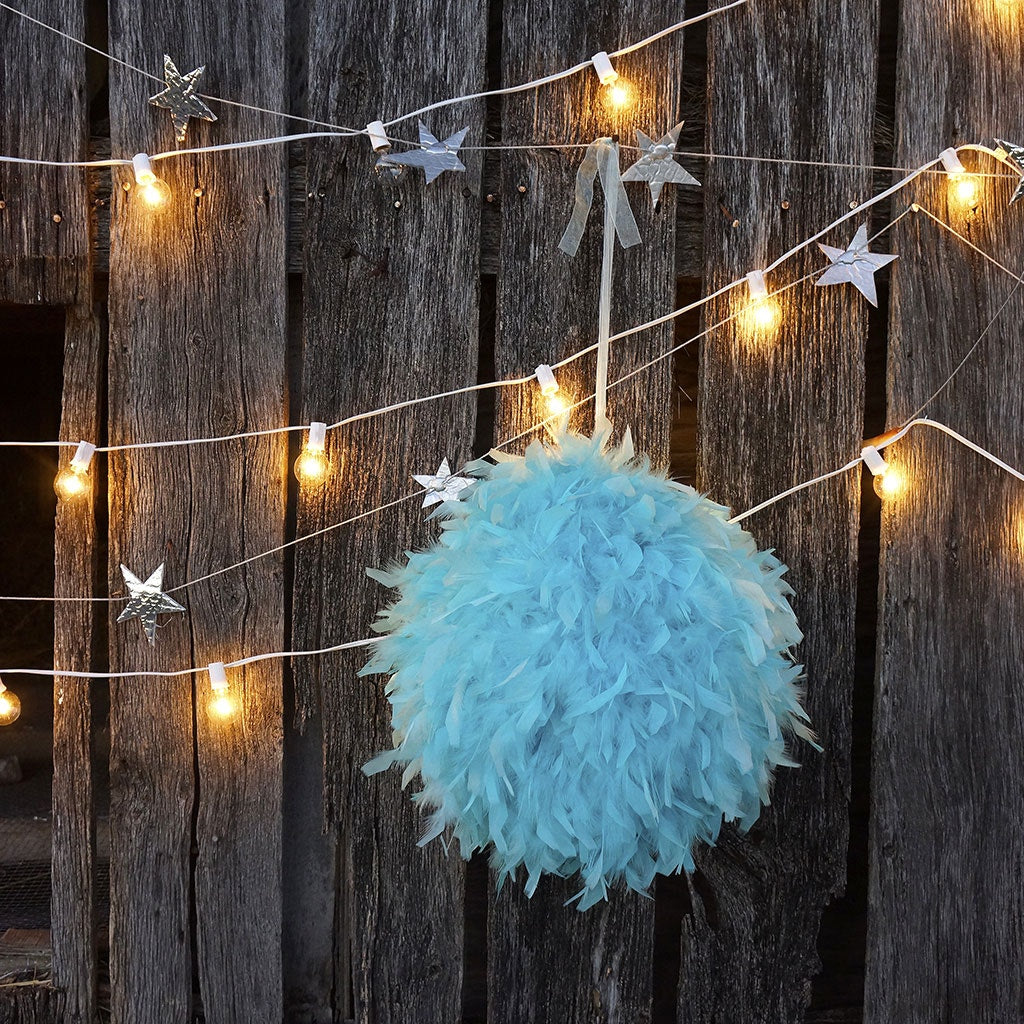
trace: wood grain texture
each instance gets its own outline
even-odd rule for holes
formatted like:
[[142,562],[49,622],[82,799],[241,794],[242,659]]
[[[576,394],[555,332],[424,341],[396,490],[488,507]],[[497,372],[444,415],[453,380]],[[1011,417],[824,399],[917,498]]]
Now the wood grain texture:
[[[1018,968],[1024,908],[1020,879],[1024,870],[1024,726],[1022,722],[1024,634],[1024,541],[1020,484],[943,435],[921,427],[886,453],[908,478],[905,493],[883,506],[879,644],[873,747],[871,861],[865,1019],[871,1022],[957,1020],[985,1022],[1020,1020],[1024,1009],[1024,978]],[[1024,297],[1012,280],[924,216],[904,220],[892,244],[903,255],[893,276],[888,373],[889,423],[900,424],[942,384],[1007,298],[1008,302],[967,364],[923,414],[946,423],[1016,466],[1024,464],[1024,385],[1019,334]],[[896,160],[917,165],[951,144],[1024,138],[1019,89],[1024,14],[1014,5],[913,0],[902,5]],[[907,190],[904,202],[918,201],[1011,269],[1019,270],[1024,233],[1019,206],[1006,208],[1016,178],[979,181],[979,203],[974,211],[955,200],[943,179],[927,179]],[[964,155],[964,164],[986,173],[1002,169],[987,157]]]
[[[302,419],[330,421],[399,400],[476,382],[481,156],[466,152],[466,174],[446,173],[429,186],[414,168],[397,185],[374,175],[374,156],[365,140],[316,143],[309,148]],[[357,678],[365,651],[349,657],[330,657],[295,665],[298,716],[323,713],[326,821],[341,830],[341,859],[349,871],[337,905],[338,941],[346,955],[335,983],[338,1014],[346,1013],[345,978],[351,976],[353,1017],[376,1024],[456,1021],[460,1014],[463,918],[463,868],[437,841],[421,851],[416,844],[422,821],[394,771],[367,780],[359,767],[392,741],[383,678]],[[356,127],[433,101],[479,90],[483,84],[486,8],[479,3],[450,4],[437,0],[392,0],[375,4],[313,0],[309,7],[309,116]],[[410,474],[435,470],[444,456],[456,467],[470,457],[475,415],[473,395],[354,425],[328,438],[335,473],[320,493],[300,491],[297,532],[305,534],[415,491]],[[434,535],[437,527],[424,527],[420,500],[412,500],[296,549],[293,642],[300,648],[367,637],[377,609],[393,596],[364,576],[364,567],[385,565]],[[469,124],[468,145],[482,142],[483,105],[474,103],[432,113],[426,125],[441,140]],[[392,129],[402,139],[417,139],[415,118]]]
[[[488,1001],[491,1024],[530,1022],[640,1022],[650,1019],[653,903],[634,893],[613,889],[609,901],[582,914],[563,903],[579,890],[578,879],[545,878],[529,901],[514,884],[492,898],[489,914]],[[501,156],[501,237],[498,266],[495,362],[497,378],[527,375],[540,363],[551,363],[596,341],[603,207],[600,188],[578,256],[569,259],[557,246],[571,211],[576,171],[584,150],[509,151]],[[659,138],[679,120],[682,37],[680,33],[615,63],[618,71],[633,86],[636,103],[618,116],[602,106],[597,76],[589,71],[538,91],[507,96],[502,106],[501,137],[503,144],[538,141],[588,142],[621,131],[623,147],[635,146],[634,125]],[[516,0],[503,5],[502,84],[514,84],[572,64],[600,49],[614,50],[684,16],[678,4],[662,3],[601,3],[588,6],[544,0]],[[675,295],[675,186],[665,186],[657,212],[653,214],[647,185],[626,186],[644,243],[625,251],[616,243],[612,333],[670,311]],[[668,464],[670,361],[666,360],[609,391],[609,415],[620,438],[629,426],[639,449],[661,467]],[[496,444],[534,425],[545,415],[535,387],[499,391],[495,431]],[[673,345],[670,325],[612,344],[609,377],[611,382]],[[591,356],[558,373],[563,389],[580,398],[593,392],[595,361]],[[593,423],[592,404],[573,416],[573,428],[589,433]],[[639,155],[628,149],[620,155],[623,169]],[[510,448],[520,452],[531,437]]]
[[[92,1024],[96,1011],[95,818],[91,750],[90,681],[57,676],[54,680],[52,819],[53,830],[51,922],[54,986],[63,993],[61,1024]],[[61,434],[64,440],[98,439],[102,431],[102,404],[96,399],[102,390],[103,357],[100,324],[91,305],[69,309],[66,318]],[[93,596],[97,546],[95,488],[80,501],[59,502],[55,530],[55,597],[87,597]],[[54,670],[90,671],[96,608],[87,603],[57,603],[54,612]],[[75,453],[73,448],[61,452],[66,461]]]
[[[84,170],[0,164],[0,301],[68,305],[90,301],[82,290],[90,254],[90,211]],[[3,116],[0,120],[0,153],[31,159],[72,161],[87,159],[88,124],[84,50],[4,10],[0,10],[0,33],[3,39],[3,59],[0,63],[0,94],[3,98]],[[83,0],[34,1],[19,5],[23,11],[79,38],[84,34],[85,16]]]
[[[859,475],[853,472],[784,501],[744,523],[762,548],[773,548],[788,567],[795,610],[806,638],[797,651],[806,671],[806,706],[826,752],[801,744],[793,751],[804,767],[779,771],[771,807],[745,837],[728,826],[715,849],[700,848],[690,886],[691,912],[684,917],[678,1005],[679,1022],[780,1022],[801,1020],[817,965],[816,940],[822,908],[844,887],[847,844]],[[863,356],[867,321],[865,300],[849,286],[818,289],[808,280],[781,297],[782,323],[774,332],[752,333],[740,319],[713,330],[701,345],[697,486],[737,511],[850,459],[861,448],[863,404]],[[876,4],[837,5],[819,0],[802,0],[784,6],[753,4],[709,23],[708,148],[714,152],[871,164],[877,27]],[[713,160],[705,187],[705,294],[766,264],[871,194],[867,172]],[[769,276],[769,288],[780,287],[823,265],[816,247]],[[705,325],[715,324],[747,303],[745,286],[706,307]],[[826,241],[845,247],[858,223],[851,220]]]
[[[204,672],[188,679],[130,680],[112,686],[111,976],[115,1022],[191,1020],[193,957],[191,913],[195,923],[195,969],[206,1022],[272,1022],[281,1020],[281,664],[269,662],[228,674],[238,713],[230,722],[213,724],[208,717],[209,683]],[[110,275],[109,430],[111,443],[218,435],[285,424],[284,151],[273,148],[170,160],[159,167],[173,194],[161,211],[148,210],[115,179]],[[110,592],[123,593],[119,562],[143,577],[165,561],[165,587],[174,586],[278,545],[283,537],[287,441],[280,436],[206,446],[121,453],[110,457]],[[114,51],[138,65],[160,71],[165,51],[184,73],[207,62],[202,90],[277,109],[284,105],[283,4],[269,0],[247,5],[244,18],[224,4],[182,10],[153,2],[110,4],[110,43]],[[283,641],[283,567],[277,555],[177,593],[188,613],[168,617],[154,649],[146,643],[138,622],[110,623],[112,669],[172,669],[281,649]],[[111,80],[112,148],[119,152],[173,147],[170,113],[147,104],[158,84],[121,71]],[[188,140],[193,145],[280,133],[281,120],[218,106],[218,123],[192,121]]]
[[0,988],[0,1024],[56,1024],[68,1018],[63,1017],[65,1005],[61,994],[54,989],[46,986],[32,986],[23,988]]

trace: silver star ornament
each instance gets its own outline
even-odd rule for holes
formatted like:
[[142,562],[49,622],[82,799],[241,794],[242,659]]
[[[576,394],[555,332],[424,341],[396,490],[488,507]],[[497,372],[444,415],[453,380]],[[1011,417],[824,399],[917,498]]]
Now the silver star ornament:
[[1021,174],[1021,178],[1010,200],[1008,205],[1011,205],[1024,196],[1024,147],[1010,143],[1000,139],[996,139],[997,144],[1007,153],[1009,157],[1017,166],[1017,172]]
[[816,282],[816,286],[830,285],[848,282],[853,284],[876,308],[878,304],[874,273],[898,258],[898,254],[882,254],[868,252],[867,224],[859,226],[852,241],[845,250],[819,243],[819,247],[828,257],[832,264]]
[[667,183],[700,185],[699,181],[673,159],[680,132],[684,122],[680,122],[657,142],[640,130],[636,132],[639,145],[642,152],[642,156],[621,175],[623,181],[648,181],[653,206],[657,206],[663,186]]
[[397,166],[423,167],[427,185],[433,181],[445,171],[466,171],[465,166],[458,157],[458,150],[461,146],[468,131],[468,126],[443,141],[439,140],[427,130],[424,124],[419,122],[420,149],[398,154],[390,153],[380,158],[377,163],[378,168]]
[[129,594],[129,602],[117,619],[119,623],[138,616],[150,645],[155,645],[158,614],[173,612],[184,612],[185,608],[162,592],[164,564],[162,563],[145,582],[140,581],[124,564],[120,566]]
[[421,508],[426,508],[432,505],[451,500],[460,500],[461,492],[473,484],[473,480],[452,475],[447,458],[444,458],[435,475],[413,475],[413,479],[426,491]]
[[210,121],[218,120],[210,109],[200,98],[196,91],[199,79],[205,70],[205,64],[182,76],[169,56],[164,55],[164,70],[166,89],[149,99],[150,104],[170,110],[178,144],[185,142],[190,118],[199,118]]

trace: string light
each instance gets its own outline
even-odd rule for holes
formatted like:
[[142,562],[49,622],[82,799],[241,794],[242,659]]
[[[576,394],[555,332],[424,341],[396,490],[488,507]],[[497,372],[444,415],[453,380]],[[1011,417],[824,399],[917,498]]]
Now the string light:
[[235,702],[231,697],[229,692],[230,688],[224,663],[216,662],[208,665],[211,689],[211,699],[208,706],[211,715],[222,720],[226,720],[234,716],[237,709]]
[[171,193],[168,185],[156,175],[152,168],[150,158],[146,153],[138,153],[131,159],[136,183],[139,187],[138,194],[144,203],[148,206],[155,209],[163,206],[170,200]]
[[325,454],[326,430],[326,422],[313,421],[310,425],[306,441],[294,465],[294,472],[299,482],[309,486],[318,486],[326,480],[331,470],[331,465]]
[[17,695],[7,689],[4,683],[0,679],[0,726],[4,726],[12,724],[20,716],[21,710],[21,702]]
[[873,478],[872,482],[875,493],[883,500],[891,499],[899,495],[904,487],[904,481],[902,473],[890,465],[882,456],[877,447],[870,445],[865,445],[861,452],[861,458],[871,473]]
[[947,173],[951,193],[959,203],[973,207],[977,205],[978,193],[978,184],[976,178],[968,173],[966,168],[960,160],[955,149],[950,147],[940,152],[940,159]]
[[628,82],[619,75],[612,64],[607,51],[601,51],[592,56],[591,61],[600,81],[602,88],[602,101],[605,106],[613,110],[621,110],[632,103],[632,88]]
[[746,276],[750,301],[743,313],[743,321],[747,330],[752,333],[771,331],[777,326],[781,318],[781,311],[778,303],[769,296],[763,271],[756,270],[749,272]]
[[96,448],[92,443],[82,440],[79,444],[75,454],[67,467],[59,472],[54,483],[54,489],[58,497],[62,500],[71,500],[83,496],[91,491],[91,485],[88,475],[89,466]]
[[562,392],[550,365],[542,364],[534,371],[542,396],[545,400],[546,412],[545,420],[556,418],[554,423],[545,422],[545,426],[551,436],[557,437],[558,433],[568,429],[571,403]]

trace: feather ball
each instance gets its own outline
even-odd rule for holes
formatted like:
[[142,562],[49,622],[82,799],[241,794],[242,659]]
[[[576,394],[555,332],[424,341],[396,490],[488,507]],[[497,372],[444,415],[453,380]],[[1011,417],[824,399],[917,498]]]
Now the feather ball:
[[601,900],[614,880],[644,892],[656,875],[695,869],[691,850],[696,840],[714,844],[724,818],[749,828],[767,802],[774,766],[795,764],[786,753],[787,732],[814,741],[801,705],[792,647],[801,640],[780,561],[727,519],[727,510],[633,459],[631,443],[609,449],[596,440],[566,434],[556,448],[533,442],[522,459],[474,465],[475,484],[438,509],[442,534],[434,544],[388,572],[367,571],[401,596],[380,614],[381,638],[364,673],[386,673],[395,746],[366,765],[368,775],[396,764],[405,766],[404,784],[419,774],[423,787],[413,798],[431,813],[421,845],[451,827],[465,857],[490,844],[500,883],[524,865],[531,896],[543,872],[581,876],[580,910]]

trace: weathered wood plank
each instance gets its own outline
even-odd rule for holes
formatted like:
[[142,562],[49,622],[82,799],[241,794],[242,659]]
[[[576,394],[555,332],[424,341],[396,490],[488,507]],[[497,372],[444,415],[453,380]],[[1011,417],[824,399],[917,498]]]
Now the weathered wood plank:
[[[476,382],[481,157],[466,152],[467,174],[446,174],[427,187],[421,170],[410,171],[396,186],[375,177],[369,143],[362,139],[312,145],[309,150],[302,418],[328,421],[394,401]],[[457,856],[446,856],[440,843],[418,850],[419,816],[394,772],[367,780],[358,769],[374,753],[392,745],[382,679],[358,679],[354,673],[366,658],[360,654],[295,665],[298,714],[323,713],[327,823],[341,828],[341,857],[349,872],[338,908],[339,942],[352,962],[339,964],[336,1012],[345,1013],[345,977],[352,976],[355,1020],[406,1024],[458,1020],[461,998],[463,868]],[[358,126],[441,98],[480,90],[483,79],[487,8],[479,3],[451,4],[438,0],[391,0],[376,5],[316,0],[310,4],[309,96],[311,117]],[[434,469],[445,455],[455,466],[470,457],[476,401],[467,396],[354,426],[328,440],[335,473],[321,493],[300,494],[297,528],[300,534],[390,501],[415,489],[409,474]],[[430,536],[416,500],[297,549],[295,565],[294,643],[300,648],[367,636],[376,610],[389,596],[364,578],[364,567],[383,565]],[[467,145],[482,142],[483,106],[476,102],[429,115],[426,124],[441,139],[470,124]],[[393,134],[416,139],[416,120],[403,123]]]
[[[193,970],[189,886],[195,891],[195,965],[207,1022],[281,1020],[280,897],[281,664],[267,663],[229,674],[238,712],[231,721],[214,724],[208,716],[209,679],[197,675],[195,709],[189,680],[126,681],[112,687],[111,977],[115,1021],[190,1020]],[[168,161],[159,167],[173,200],[161,211],[147,210],[115,181],[110,285],[110,435],[112,443],[223,434],[285,424],[284,152],[269,148]],[[171,587],[279,544],[283,534],[286,443],[275,437],[196,448],[118,454],[110,459],[110,589],[121,592],[120,561],[142,575],[166,561],[165,584]],[[279,109],[284,102],[283,5],[272,0],[247,6],[244,19],[222,4],[195,9],[189,19],[157,2],[111,4],[110,33],[113,51],[140,66],[159,71],[166,51],[184,72],[207,61],[203,90]],[[268,558],[182,592],[189,614],[170,618],[152,650],[135,622],[111,626],[111,664],[116,668],[177,668],[281,648],[284,625],[281,559]],[[116,153],[174,145],[169,113],[146,104],[155,83],[121,70],[111,80],[112,146]],[[194,145],[276,133],[280,121],[221,106],[217,124],[192,121],[188,140]],[[193,814],[197,855],[191,867]]]
[[[773,547],[788,566],[794,606],[806,638],[797,653],[806,667],[808,711],[826,749],[820,756],[803,744],[795,752],[804,767],[779,773],[771,806],[747,837],[727,827],[716,850],[701,849],[690,885],[691,911],[684,919],[677,1017],[680,1022],[801,1020],[817,965],[816,939],[822,908],[845,884],[859,480],[852,472],[773,507],[746,523],[761,547]],[[867,321],[865,301],[848,286],[818,289],[809,280],[781,298],[782,322],[776,331],[753,336],[740,319],[714,331],[702,342],[697,486],[738,510],[849,459],[862,439],[863,356]],[[752,5],[709,23],[708,148],[713,152],[870,164],[876,69],[877,4],[839,6],[819,0],[801,0],[782,9]],[[868,172],[713,160],[705,187],[705,293],[759,268],[871,194]],[[816,248],[768,277],[776,288],[822,265]],[[708,305],[704,324],[717,323],[747,302],[745,289]],[[827,241],[845,246],[856,226],[850,223]]]
[[[51,921],[54,986],[63,993],[62,1009],[68,1024],[91,1023],[96,1013],[95,890],[94,872],[96,841],[91,752],[91,706],[89,681],[58,676],[54,680],[54,718],[52,806],[52,882]],[[66,318],[61,435],[65,440],[99,439],[102,429],[102,378],[103,357],[100,324],[92,306],[69,308]],[[55,530],[55,597],[87,597],[93,596],[97,545],[94,487],[81,501],[59,502]],[[57,603],[54,613],[54,670],[90,671],[95,609],[86,602]],[[64,451],[67,460],[75,450]]]
[[22,987],[10,987],[0,988],[0,1024],[56,1024],[68,1018],[62,1016],[64,1009],[64,1001],[61,994],[49,986],[39,985],[31,985]]
[[[489,1019],[493,1022],[634,1022],[650,1018],[653,903],[634,893],[614,890],[608,902],[581,914],[563,902],[579,890],[578,880],[545,878],[530,901],[516,886],[506,886],[490,905],[488,973]],[[603,200],[597,199],[580,253],[571,260],[556,247],[571,211],[575,174],[584,150],[503,152],[501,163],[502,202],[495,365],[498,378],[528,374],[541,362],[552,363],[596,340]],[[679,118],[683,36],[679,34],[615,63],[620,74],[632,84],[637,102],[617,116],[601,104],[597,75],[588,72],[539,91],[508,96],[502,106],[501,141],[589,143],[599,136],[622,132],[622,146],[635,147],[634,127],[660,138]],[[602,49],[613,50],[683,16],[679,4],[636,2],[584,6],[523,0],[505,4],[501,80],[508,85],[536,77]],[[646,184],[627,186],[644,243],[626,251],[616,244],[612,332],[645,321],[672,309],[675,292],[676,189],[668,185],[654,214]],[[609,414],[619,436],[630,426],[639,450],[663,467],[668,461],[671,362],[666,360],[609,392]],[[499,393],[494,440],[512,437],[544,417],[534,388]],[[665,326],[613,345],[609,377],[612,381],[671,346],[672,327]],[[558,375],[564,389],[580,397],[593,392],[595,362],[589,357]],[[573,418],[575,428],[589,432],[593,421],[592,405]],[[623,168],[637,158],[629,149],[621,155]],[[536,44],[540,25],[545,45]]]
[[[81,291],[90,250],[90,209],[83,170],[0,164],[0,302],[66,305],[90,301]],[[0,153],[32,159],[67,161],[87,159],[88,125],[84,50],[5,10],[0,10],[4,58],[0,65],[0,91],[5,109],[0,121]],[[84,36],[85,14],[83,0],[54,0],[50,3],[30,3],[18,5],[28,14],[42,18],[75,38]]]
[[[1024,695],[1024,592],[1022,585],[1021,485],[948,438],[923,427],[886,452],[908,479],[904,494],[883,506],[877,679],[873,742],[871,859],[865,1019],[872,1022],[955,1020],[999,1021],[1020,1019],[1024,1000],[1024,976],[1017,967],[1024,901],[1019,879],[1024,871],[1024,730],[1019,712]],[[1021,12],[1014,5],[948,5],[929,0],[901,4],[901,41],[897,95],[897,161],[917,165],[950,144],[1024,138],[1019,99]],[[902,223],[891,250],[904,254],[893,275],[888,372],[889,424],[900,424],[939,388],[1015,287],[1012,280],[924,217]],[[1017,466],[1024,464],[1024,383],[1019,342],[1022,299],[1018,291],[954,381],[924,410]],[[981,181],[976,212],[956,202],[942,178],[916,183],[905,201],[918,200],[1009,267],[1019,270],[1024,233],[1019,206],[1006,207],[1015,180]],[[964,164],[985,172],[1001,170],[992,160],[965,154]]]

